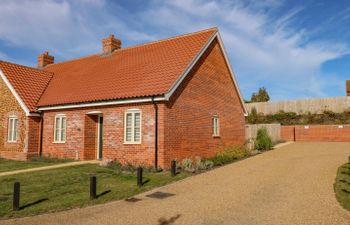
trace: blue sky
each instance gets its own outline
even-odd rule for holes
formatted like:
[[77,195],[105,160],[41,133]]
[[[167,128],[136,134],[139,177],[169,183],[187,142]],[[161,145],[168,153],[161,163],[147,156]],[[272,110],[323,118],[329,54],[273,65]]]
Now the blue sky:
[[136,0],[107,1],[101,0],[76,0],[72,1],[54,0],[43,1],[39,0],[1,0],[0,5],[0,59],[36,67],[37,55],[47,50],[55,57],[56,62],[101,52],[101,39],[112,33],[122,40],[124,47],[195,31],[212,27],[218,27],[245,99],[249,99],[252,92],[263,86],[267,88],[272,100],[335,96],[345,96],[345,80],[350,78],[350,2],[346,0],[331,1],[297,0],[286,1],[282,0],[206,0],[152,0],[148,1]]

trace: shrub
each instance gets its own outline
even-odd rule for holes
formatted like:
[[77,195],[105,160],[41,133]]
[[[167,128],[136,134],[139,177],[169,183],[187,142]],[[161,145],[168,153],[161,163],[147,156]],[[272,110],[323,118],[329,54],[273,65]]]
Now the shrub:
[[308,112],[304,113],[297,114],[294,112],[287,112],[281,111],[275,114],[269,115],[264,115],[261,113],[256,113],[252,111],[246,119],[248,123],[252,124],[275,123],[280,123],[283,125],[293,125],[316,124],[350,124],[350,109],[341,113],[337,113],[327,110],[326,110],[321,114],[317,114]]
[[253,107],[247,118],[248,122],[248,123],[253,124],[254,124],[258,123],[259,117],[259,116],[255,107]]
[[222,165],[229,163],[235,160],[243,158],[250,155],[250,153],[247,149],[243,147],[234,146],[230,146],[223,149],[223,150],[218,152],[214,157],[208,159],[211,161],[212,161],[215,166]]
[[199,157],[196,158],[196,163],[195,170],[206,170],[211,169],[214,165],[215,164],[211,161],[207,159],[203,159],[203,160]]
[[191,172],[191,173],[195,172],[195,168],[194,167],[191,159],[187,158],[185,158],[184,160],[183,158],[182,164],[181,162],[182,168],[183,170],[187,172]]
[[257,135],[255,143],[255,148],[258,150],[268,150],[272,149],[273,145],[272,141],[266,129],[267,128],[261,128],[257,130]]

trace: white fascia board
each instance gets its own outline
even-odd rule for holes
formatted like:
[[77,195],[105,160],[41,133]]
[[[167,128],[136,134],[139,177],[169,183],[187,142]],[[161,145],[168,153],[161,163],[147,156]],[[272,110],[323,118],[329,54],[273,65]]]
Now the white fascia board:
[[239,87],[237,82],[235,74],[232,67],[231,66],[229,59],[224,46],[220,33],[218,31],[217,35],[219,43],[219,47],[220,46],[222,51],[224,55],[225,60],[230,72],[233,81],[238,94],[244,111],[244,115],[247,116],[248,116],[248,112],[245,104]]
[[221,37],[218,31],[216,31],[206,44],[200,51],[191,63],[185,70],[183,74],[175,82],[170,89],[165,95],[166,101],[167,99],[168,101],[175,91],[185,78],[190,72],[194,66],[198,61],[216,37],[218,40],[219,45],[224,55],[225,60],[232,78],[233,82],[238,94],[243,108],[244,114],[244,116],[247,116],[248,114],[246,107],[236,80],[235,75],[230,64],[229,60],[224,47],[222,41]]
[[206,50],[217,35],[218,32],[216,31],[210,38],[207,42],[202,48],[199,53],[198,53],[194,59],[187,67],[180,77],[176,80],[169,90],[165,95],[166,100],[169,100],[170,98],[182,82],[192,69],[194,66],[198,61]]
[[159,97],[151,98],[153,97],[148,97],[146,98],[130,99],[111,101],[101,102],[89,103],[75,104],[67,105],[55,106],[39,107],[38,109],[39,111],[56,110],[66,109],[79,108],[94,107],[105,106],[116,105],[125,104],[142,103],[156,101],[163,101],[167,100],[163,97]]
[[30,116],[33,114],[31,113],[30,112],[28,108],[24,103],[11,84],[7,78],[4,74],[0,68],[0,76],[6,85],[10,90],[13,95],[16,99],[17,101],[20,105],[24,112],[25,112],[26,116]]

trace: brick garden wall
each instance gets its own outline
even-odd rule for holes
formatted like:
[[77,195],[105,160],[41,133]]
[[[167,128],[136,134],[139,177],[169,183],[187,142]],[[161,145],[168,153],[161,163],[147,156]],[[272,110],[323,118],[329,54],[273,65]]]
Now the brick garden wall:
[[[217,151],[225,146],[232,145],[242,145],[245,140],[245,127],[244,112],[230,74],[219,45],[214,41],[175,93],[170,102],[166,106],[164,123],[165,135],[164,142],[165,156],[164,161],[168,164],[173,159],[180,161],[184,158],[188,157],[192,158],[196,156],[205,157],[213,156]],[[213,115],[218,115],[220,123],[220,137],[213,137],[212,118]]]
[[294,141],[294,132],[295,134],[295,141],[319,141],[350,142],[350,125],[312,125],[306,126],[298,125],[296,126],[281,126],[281,139],[288,141]]

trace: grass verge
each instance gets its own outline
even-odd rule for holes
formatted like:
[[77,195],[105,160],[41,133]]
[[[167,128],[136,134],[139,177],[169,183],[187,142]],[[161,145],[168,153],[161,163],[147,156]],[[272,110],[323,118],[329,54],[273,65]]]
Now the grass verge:
[[350,164],[346,163],[339,167],[337,172],[337,176],[335,181],[334,188],[337,200],[344,208],[350,211]]
[[2,172],[6,172],[10,171],[26,169],[38,167],[47,166],[53,165],[70,161],[71,160],[59,159],[47,159],[45,158],[26,161],[20,161],[8,160],[0,158],[0,173]]
[[[153,173],[144,171],[144,180],[146,183],[139,189],[136,184],[136,172],[123,172],[117,169],[88,164],[86,165],[76,166],[44,171],[0,177],[0,218],[3,219],[14,217],[20,217],[64,210],[96,204],[103,203],[113,200],[124,199],[153,188],[164,185],[184,178],[190,175],[187,173],[181,173],[172,178],[169,172],[165,172]],[[20,205],[21,209],[18,211],[12,211],[12,199],[13,185],[15,181],[21,182],[21,198]],[[94,200],[89,200],[89,179],[90,175],[96,175],[97,179],[97,192],[98,198]]]

